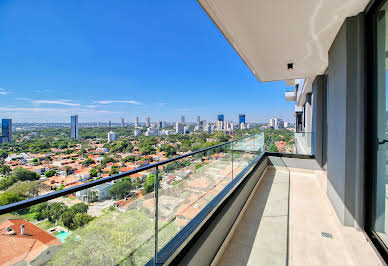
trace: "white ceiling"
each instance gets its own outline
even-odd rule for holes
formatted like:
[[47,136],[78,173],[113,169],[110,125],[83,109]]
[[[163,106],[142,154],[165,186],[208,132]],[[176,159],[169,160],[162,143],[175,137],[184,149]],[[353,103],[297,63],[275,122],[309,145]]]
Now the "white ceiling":
[[[251,70],[260,81],[268,81],[312,77],[325,72],[328,62],[328,50],[345,18],[355,15],[364,10],[370,0],[271,0],[267,1],[261,0],[197,0],[223,33]],[[294,62],[294,70],[288,70],[286,64]]]

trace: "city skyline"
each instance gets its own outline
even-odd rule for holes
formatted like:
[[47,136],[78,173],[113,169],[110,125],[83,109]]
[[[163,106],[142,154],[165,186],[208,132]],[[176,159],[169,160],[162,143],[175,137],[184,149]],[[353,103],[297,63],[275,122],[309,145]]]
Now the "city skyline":
[[[11,117],[16,122],[66,122],[71,114],[79,114],[79,123],[94,121],[117,121],[121,116],[127,120],[136,116],[142,121],[149,115],[154,121],[163,120],[173,121],[184,115],[187,121],[195,121],[198,114],[204,120],[212,120],[215,113],[222,112],[226,117],[235,117],[235,113],[246,113],[248,121],[267,121],[272,115],[291,120],[294,106],[284,100],[285,82],[259,83],[251,72],[197,3],[177,1],[166,5],[159,3],[133,5],[125,2],[118,5],[96,1],[92,7],[79,5],[77,1],[68,1],[64,3],[31,5],[28,1],[12,2],[0,2],[0,9],[8,9],[0,25],[5,41],[0,43],[2,63],[0,67],[0,117]],[[68,24],[68,14],[72,14],[73,22]],[[160,20],[160,9],[167,14]],[[32,12],[25,11],[26,4]],[[87,12],[90,7],[96,12]],[[27,30],[29,34],[22,34]]]

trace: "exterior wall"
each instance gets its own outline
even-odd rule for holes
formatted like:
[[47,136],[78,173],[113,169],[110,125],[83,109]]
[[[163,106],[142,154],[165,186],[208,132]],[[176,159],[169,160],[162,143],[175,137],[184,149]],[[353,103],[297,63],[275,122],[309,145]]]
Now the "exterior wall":
[[313,115],[312,124],[312,143],[314,144],[312,147],[316,160],[320,166],[320,167],[324,168],[326,160],[324,154],[327,152],[325,148],[325,142],[324,138],[327,138],[327,133],[325,129],[327,121],[326,118],[326,109],[327,101],[326,96],[327,92],[326,87],[327,78],[324,74],[319,76],[317,76],[312,85],[313,96],[312,101],[313,99],[312,108],[313,106],[312,117]]
[[341,221],[346,225],[353,226],[363,226],[363,195],[364,163],[364,94],[364,49],[363,45],[364,37],[363,21],[365,16],[361,15],[347,18],[336,37],[329,51],[328,83],[327,106],[328,134],[327,138],[328,142],[327,159],[328,183],[327,193]]

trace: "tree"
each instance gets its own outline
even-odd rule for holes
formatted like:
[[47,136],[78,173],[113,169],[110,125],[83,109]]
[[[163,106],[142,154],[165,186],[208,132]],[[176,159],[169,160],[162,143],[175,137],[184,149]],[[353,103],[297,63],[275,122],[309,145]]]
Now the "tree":
[[26,181],[31,180],[29,181],[37,180],[39,179],[39,175],[36,173],[27,169],[20,167],[16,167],[12,173],[11,178],[16,181]]
[[53,223],[55,223],[68,208],[63,202],[55,202],[51,204],[50,203],[47,215],[49,221]]
[[70,166],[66,166],[65,169],[66,175],[68,175],[72,173],[73,171],[72,167]]
[[9,192],[17,193],[29,198],[38,196],[39,190],[45,187],[46,186],[39,181],[18,181],[8,188],[7,189],[6,191]]
[[85,213],[76,213],[73,219],[73,225],[74,229],[76,229],[83,226],[89,222],[94,218]]
[[92,164],[95,164],[95,161],[92,159],[88,158],[84,163],[83,161],[83,165],[88,166]]
[[63,225],[72,230],[73,230],[73,221],[75,214],[73,210],[69,209],[65,210],[60,216],[60,220]]
[[54,176],[56,174],[56,170],[52,169],[53,170],[46,171],[44,174],[46,178],[48,178]]
[[[155,178],[154,174],[149,174],[151,175],[148,175],[144,183],[143,188],[143,194],[146,194],[151,192],[154,191],[154,176]],[[159,176],[159,181],[161,178],[161,176]]]
[[97,177],[97,170],[95,168],[91,168],[89,171],[90,175],[90,177]]
[[0,159],[4,160],[5,159],[9,156],[8,155],[7,151],[3,150],[0,150]]
[[110,188],[110,193],[111,197],[115,197],[117,199],[123,199],[130,191],[133,187],[133,186],[132,182],[130,178],[126,178],[121,181],[113,185],[111,189]]
[[15,182],[12,178],[8,177],[3,177],[5,178],[0,179],[0,190],[2,190],[6,189],[11,186],[11,185],[15,183]]
[[277,146],[275,144],[271,144],[269,151],[272,152],[277,152],[278,150],[277,151]]
[[176,148],[171,145],[167,144],[162,145],[159,149],[161,151],[165,152],[166,156],[171,156],[176,154],[177,150]]
[[113,175],[114,175],[119,173],[119,169],[117,165],[113,165],[111,168],[110,174]]
[[78,203],[74,205],[69,208],[74,211],[76,213],[87,213],[88,209],[88,205],[87,205],[83,203]]
[[2,192],[4,193],[0,194],[0,206],[6,205],[20,201],[25,199],[26,198],[22,195],[17,193],[11,192]]
[[10,166],[3,164],[0,168],[0,173],[4,175],[8,175],[11,171],[11,170]]
[[31,206],[29,211],[30,213],[34,213],[34,218],[39,221],[44,219],[47,218],[47,214],[48,206],[47,202],[43,202],[45,203],[41,203]]

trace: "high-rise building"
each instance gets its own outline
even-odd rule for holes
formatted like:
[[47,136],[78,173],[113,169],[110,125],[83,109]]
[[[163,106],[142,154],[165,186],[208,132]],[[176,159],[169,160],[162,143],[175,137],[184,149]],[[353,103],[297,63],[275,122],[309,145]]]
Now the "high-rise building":
[[217,117],[217,121],[222,121],[223,123],[224,119],[224,115],[222,114],[218,114]]
[[269,127],[276,130],[280,129],[284,129],[284,123],[282,119],[278,118],[271,118],[269,123]]
[[197,124],[199,127],[200,124],[200,120],[201,122],[200,117],[201,116],[197,116]]
[[111,142],[116,140],[117,138],[117,136],[115,132],[111,131],[108,133],[108,142]]
[[110,119],[108,124],[110,129],[111,127],[111,120]]
[[284,129],[284,121],[282,119],[278,119],[277,126],[276,130],[277,129],[279,130]]
[[224,127],[224,121],[222,120],[218,120],[216,123],[217,130],[222,130]]
[[269,127],[275,129],[276,119],[277,118],[271,118],[269,122]]
[[146,127],[150,127],[151,123],[150,121],[150,117],[147,117],[146,120]]
[[183,122],[176,122],[176,133],[180,134],[184,134],[184,127],[185,127]]
[[166,128],[167,127],[167,123],[168,122],[164,121],[162,123],[162,128]]
[[121,127],[124,127],[124,119],[125,118],[121,117]]
[[184,123],[185,123],[185,116],[182,115],[181,118],[181,122]]
[[78,134],[79,130],[78,119],[78,115],[73,115],[75,116],[71,116],[70,134],[70,137],[73,139],[78,139],[79,137],[79,132]]
[[139,126],[139,118],[137,117],[135,117],[135,121],[134,126],[137,127]]
[[239,114],[239,124],[244,123],[245,125],[246,121],[245,118],[245,114]]
[[12,119],[2,119],[2,138],[0,142],[1,143],[13,142],[12,141]]

